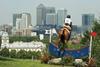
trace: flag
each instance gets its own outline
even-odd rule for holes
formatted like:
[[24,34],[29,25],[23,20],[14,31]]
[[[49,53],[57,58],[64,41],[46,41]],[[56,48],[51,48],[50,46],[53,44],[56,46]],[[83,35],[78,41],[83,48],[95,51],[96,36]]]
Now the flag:
[[90,32],[91,36],[95,37],[97,34],[96,32],[91,32],[91,34]]
[[56,30],[53,28],[54,29],[46,30],[45,29],[45,34],[53,34],[51,35],[56,34],[57,34]]
[[45,30],[45,34],[50,34],[51,31],[49,30]]

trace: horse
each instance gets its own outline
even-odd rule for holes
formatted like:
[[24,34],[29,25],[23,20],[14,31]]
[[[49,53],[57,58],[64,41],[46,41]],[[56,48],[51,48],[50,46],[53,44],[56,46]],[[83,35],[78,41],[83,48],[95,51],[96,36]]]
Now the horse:
[[60,29],[58,33],[59,39],[60,42],[64,44],[69,40],[71,32],[71,27],[66,25],[64,26],[62,26],[64,27]]

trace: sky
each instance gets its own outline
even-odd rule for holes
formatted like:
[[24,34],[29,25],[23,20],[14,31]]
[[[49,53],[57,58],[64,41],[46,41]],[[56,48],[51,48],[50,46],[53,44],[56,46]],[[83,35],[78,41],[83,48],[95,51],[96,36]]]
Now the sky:
[[100,15],[100,0],[0,0],[0,25],[3,24],[8,24],[12,25],[13,21],[13,14],[16,13],[20,13],[27,12],[31,14],[32,18],[32,25],[35,26],[36,24],[36,7],[40,4],[42,3],[43,4],[48,7],[55,7],[56,9],[56,10],[65,8],[65,10],[66,8],[68,12],[67,14],[71,15],[72,19],[73,25],[81,25],[82,21],[82,14],[86,14],[90,13],[95,14],[96,17],[99,17]]

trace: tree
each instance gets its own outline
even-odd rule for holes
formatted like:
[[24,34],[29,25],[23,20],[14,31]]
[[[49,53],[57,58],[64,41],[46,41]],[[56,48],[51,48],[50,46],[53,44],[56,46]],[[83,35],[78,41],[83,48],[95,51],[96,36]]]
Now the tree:
[[17,54],[16,50],[11,50],[10,53],[10,57],[12,58],[16,58],[16,54]]
[[95,63],[97,63],[97,67],[99,67],[100,65],[99,60],[100,62],[100,57],[99,59],[100,55],[100,19],[99,21],[95,21],[93,27],[93,29],[91,29],[97,33],[97,36],[95,37],[93,37],[93,43],[92,52],[92,56],[95,57],[97,62]]
[[24,59],[26,58],[26,53],[28,53],[24,50],[19,50],[21,51],[17,52],[17,58]]
[[36,51],[38,52],[34,51],[33,50],[32,55],[34,58],[35,59],[40,59],[41,53],[40,51]]
[[[95,41],[99,40],[100,36],[99,37],[100,33],[99,30],[100,32],[100,21],[98,21],[96,20],[93,24],[92,31],[93,31],[97,33],[97,36],[95,37],[93,37],[93,41]],[[83,32],[84,38],[82,38],[81,43],[84,44],[88,42],[89,44],[90,38],[90,31],[87,30],[84,34]]]
[[29,59],[33,58],[32,57],[32,51],[28,51],[26,54],[26,58]]
[[1,47],[1,35],[0,37],[0,49]]
[[41,53],[42,52],[38,51],[36,53],[36,58],[39,59],[40,59],[41,55]]
[[89,43],[90,39],[90,32],[88,31],[87,30],[84,34],[83,32],[84,38],[81,39],[81,43],[86,45],[87,44]]
[[[96,59],[97,67],[100,67],[97,65],[100,65],[99,60],[100,62],[100,57],[99,59],[100,55],[100,19],[99,21],[97,20],[96,20],[93,25],[92,30],[93,31],[97,33],[97,36],[95,37],[93,37],[92,48],[92,57],[95,57]],[[84,44],[88,42],[89,44],[90,39],[90,35],[89,31],[86,31],[84,34],[85,37],[82,39],[81,43],[85,43]]]
[[16,41],[21,41],[25,42],[38,41],[40,39],[36,36],[37,37],[25,36],[10,36],[9,39],[10,43],[12,43]]
[[7,49],[6,47],[2,49],[0,53],[2,55],[0,56],[9,57],[9,49]]
[[92,30],[98,32],[96,33],[100,34],[100,21],[95,21],[93,25],[93,26]]

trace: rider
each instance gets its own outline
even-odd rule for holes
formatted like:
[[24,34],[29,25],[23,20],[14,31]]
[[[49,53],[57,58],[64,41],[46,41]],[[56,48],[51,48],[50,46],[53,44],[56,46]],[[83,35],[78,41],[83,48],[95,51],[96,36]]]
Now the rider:
[[68,14],[64,21],[64,27],[67,27],[70,31],[72,27],[72,22],[70,14],[69,16]]
[[64,21],[64,27],[68,29],[70,32],[69,36],[68,37],[68,41],[70,38],[72,27],[72,22],[70,14],[69,16],[68,14]]

